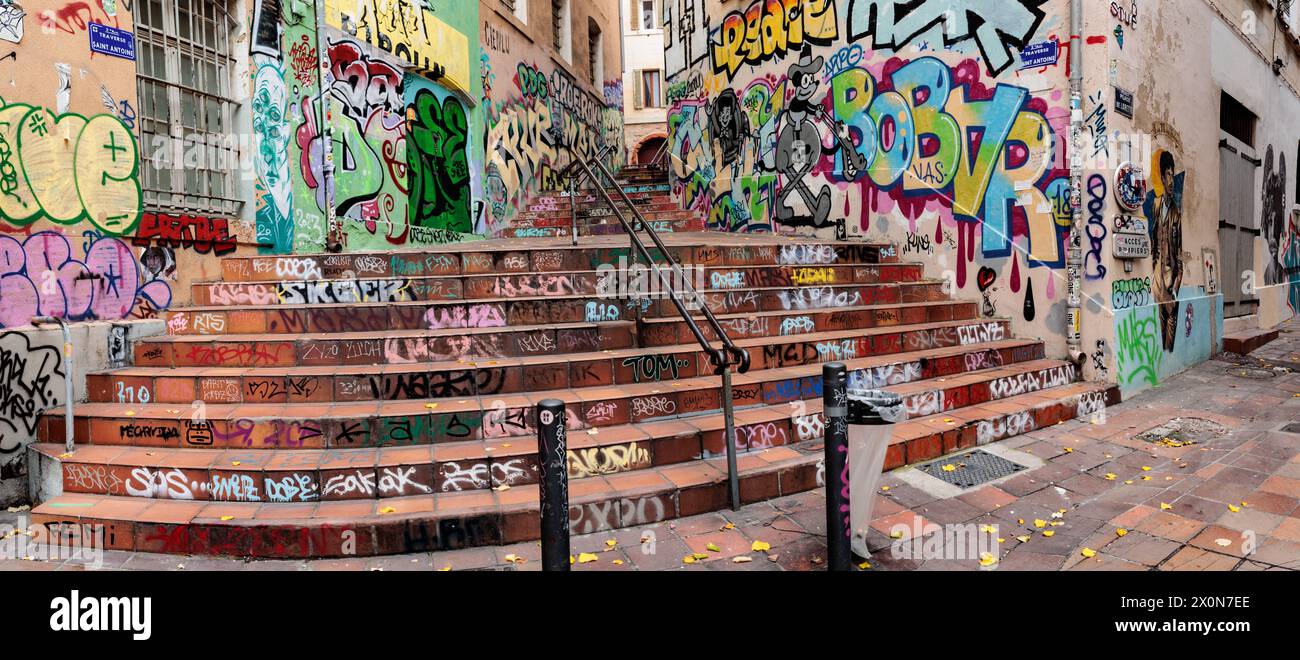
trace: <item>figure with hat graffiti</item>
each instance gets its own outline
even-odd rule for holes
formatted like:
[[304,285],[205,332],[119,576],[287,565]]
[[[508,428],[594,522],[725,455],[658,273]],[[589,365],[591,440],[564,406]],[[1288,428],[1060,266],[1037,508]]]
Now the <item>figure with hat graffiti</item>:
[[[787,104],[777,141],[776,160],[777,170],[787,178],[776,200],[777,219],[785,224],[804,224],[817,228],[833,225],[828,220],[831,202],[830,186],[823,186],[815,196],[804,178],[813,168],[822,156],[842,151],[844,167],[843,176],[848,180],[854,180],[866,167],[865,159],[854,147],[846,125],[830,116],[822,105],[811,100],[820,87],[818,76],[823,67],[822,56],[812,57],[811,46],[805,45],[797,63],[791,65],[788,71],[789,82],[794,87],[794,98]],[[787,199],[791,192],[798,192],[811,216],[796,218],[794,209],[789,205]],[[837,144],[834,148],[825,151],[818,123],[822,123],[835,137]]]

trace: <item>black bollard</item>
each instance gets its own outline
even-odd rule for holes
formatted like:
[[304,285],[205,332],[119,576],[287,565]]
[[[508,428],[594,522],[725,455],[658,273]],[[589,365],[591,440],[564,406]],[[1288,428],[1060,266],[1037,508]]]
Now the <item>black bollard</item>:
[[542,567],[546,571],[570,571],[570,557],[568,487],[565,416],[564,402],[547,398],[536,405],[538,425],[538,453],[540,472],[539,496],[541,515]]
[[826,420],[824,432],[824,476],[826,495],[828,569],[832,571],[850,571],[852,567],[850,512],[850,486],[848,478],[848,459],[847,416],[848,412],[847,373],[844,363],[827,363],[823,369],[823,410]]

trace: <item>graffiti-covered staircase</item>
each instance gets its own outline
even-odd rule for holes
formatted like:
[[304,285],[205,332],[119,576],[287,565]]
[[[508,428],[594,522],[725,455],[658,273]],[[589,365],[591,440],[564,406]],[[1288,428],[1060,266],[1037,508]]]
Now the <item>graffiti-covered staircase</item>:
[[[166,313],[169,333],[134,345],[134,366],[89,376],[89,401],[75,407],[76,452],[64,454],[62,416],[52,410],[41,421],[39,452],[61,467],[62,492],[37,506],[33,516],[60,534],[78,535],[86,522],[106,525],[108,547],[128,550],[263,557],[320,557],[444,549],[537,539],[539,531],[534,405],[551,396],[568,404],[571,530],[583,533],[644,524],[726,508],[728,500],[720,379],[668,299],[652,301],[641,313],[597,293],[597,269],[628,257],[627,236],[584,236],[574,246],[568,237],[498,239],[416,251],[223,259],[223,280],[193,285],[194,307]],[[916,264],[901,262],[889,245],[797,241],[773,236],[677,231],[663,235],[673,258],[702,270],[700,289],[725,329],[752,357],[752,370],[733,379],[741,499],[752,502],[812,489],[822,483],[820,363],[845,360],[857,385],[887,387],[905,396],[910,419],[896,427],[885,469],[921,462],[1091,412],[1119,397],[1111,386],[1080,383],[1073,364],[1045,358],[1042,342],[1013,338],[1008,320],[980,318],[977,303],[951,300]],[[625,187],[656,185],[624,177]]]
[[[572,236],[575,217],[579,236],[622,234],[624,230],[611,209],[601,202],[596,191],[582,186],[572,196],[567,192],[551,193],[534,198],[531,204],[511,221],[511,227],[502,234],[506,237],[529,237]],[[673,196],[664,171],[652,165],[642,166],[630,165],[623,168],[618,175],[619,182],[627,196],[656,231],[663,233],[705,230],[705,220],[694,212],[682,210]]]

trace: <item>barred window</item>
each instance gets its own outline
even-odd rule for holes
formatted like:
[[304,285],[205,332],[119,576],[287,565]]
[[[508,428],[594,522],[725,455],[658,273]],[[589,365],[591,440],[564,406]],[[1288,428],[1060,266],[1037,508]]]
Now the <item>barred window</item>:
[[593,19],[589,18],[588,33],[588,62],[591,82],[598,87],[602,86],[603,74],[603,59],[602,55],[603,43],[601,30]]
[[242,203],[237,197],[235,176],[238,171],[240,147],[234,122],[237,106],[234,97],[235,60],[232,51],[232,37],[238,27],[230,12],[232,0],[138,0],[135,7],[139,112],[144,200],[147,207],[230,216],[238,214]]
[[552,13],[553,45],[558,54],[566,61],[572,61],[571,43],[572,43],[569,27],[569,0],[552,0]]

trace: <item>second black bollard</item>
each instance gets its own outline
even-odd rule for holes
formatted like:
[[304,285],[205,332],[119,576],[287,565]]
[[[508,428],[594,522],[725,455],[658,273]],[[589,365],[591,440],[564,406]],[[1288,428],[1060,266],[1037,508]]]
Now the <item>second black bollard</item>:
[[544,571],[570,571],[570,553],[567,462],[565,416],[564,402],[547,398],[536,405],[536,412],[538,423],[538,455],[540,470],[539,496],[541,515],[542,567]]
[[824,476],[826,495],[828,569],[832,571],[848,571],[852,569],[850,507],[850,495],[847,464],[848,459],[847,418],[848,410],[847,371],[843,363],[828,363],[823,366],[823,411],[826,419],[824,433]]

